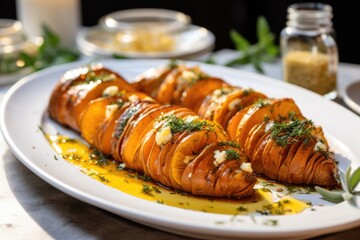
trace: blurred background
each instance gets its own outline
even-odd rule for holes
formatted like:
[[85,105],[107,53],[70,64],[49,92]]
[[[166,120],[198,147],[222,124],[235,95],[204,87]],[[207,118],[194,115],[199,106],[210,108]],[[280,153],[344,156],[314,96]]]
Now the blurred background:
[[[229,37],[229,30],[235,29],[252,42],[256,42],[256,21],[259,15],[263,15],[268,20],[271,30],[275,33],[277,37],[276,41],[279,42],[279,33],[284,27],[286,23],[287,8],[290,4],[300,2],[314,2],[312,1],[302,1],[280,0],[276,1],[254,0],[207,0],[185,1],[151,0],[153,1],[141,0],[121,0],[108,0],[104,1],[94,0],[81,0],[82,26],[91,26],[96,25],[100,17],[112,12],[119,10],[134,8],[165,8],[180,11],[189,15],[192,19],[193,24],[205,27],[214,33],[216,37],[216,41],[215,50],[226,48],[235,48]],[[339,51],[340,62],[353,63],[360,64],[360,36],[356,32],[359,24],[358,15],[359,10],[349,2],[345,3],[342,1],[317,1],[330,4],[333,8],[333,12],[334,16],[333,20]],[[7,18],[16,19],[16,0],[0,0],[0,18]]]

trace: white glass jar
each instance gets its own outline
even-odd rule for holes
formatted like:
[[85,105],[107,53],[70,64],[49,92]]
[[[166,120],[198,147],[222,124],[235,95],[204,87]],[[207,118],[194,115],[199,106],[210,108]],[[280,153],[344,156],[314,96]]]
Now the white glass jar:
[[285,81],[295,84],[313,91],[331,99],[336,98],[336,90],[338,59],[338,52],[336,43],[334,37],[334,31],[332,25],[332,8],[330,5],[318,3],[299,3],[288,6],[287,26],[282,31],[280,35],[280,41],[282,57],[283,71],[283,77]]

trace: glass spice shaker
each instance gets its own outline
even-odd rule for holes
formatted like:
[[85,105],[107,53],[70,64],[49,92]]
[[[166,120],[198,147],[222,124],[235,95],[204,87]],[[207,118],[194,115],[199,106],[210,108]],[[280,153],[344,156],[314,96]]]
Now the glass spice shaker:
[[285,81],[295,84],[308,89],[325,96],[330,99],[336,98],[337,66],[338,68],[338,52],[336,43],[334,37],[334,31],[332,25],[332,6],[320,3],[298,3],[288,6],[287,25],[282,31],[280,35],[280,41],[282,57],[283,71],[283,77]]

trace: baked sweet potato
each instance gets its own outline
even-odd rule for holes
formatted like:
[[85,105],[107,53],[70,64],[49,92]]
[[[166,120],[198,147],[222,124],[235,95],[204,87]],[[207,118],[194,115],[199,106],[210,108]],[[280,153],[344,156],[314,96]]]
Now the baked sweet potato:
[[110,86],[116,86],[121,91],[135,91],[135,89],[129,84],[118,74],[108,69],[104,68],[100,65],[92,65],[90,66],[71,70],[64,74],[63,78],[60,80],[59,84],[54,90],[50,99],[50,106],[49,110],[50,116],[57,120],[62,124],[66,125],[79,132],[79,124],[83,110],[91,100],[101,97],[104,93],[105,89]]
[[[299,120],[307,120],[302,114],[300,110],[293,100],[289,98],[281,99],[268,99],[264,94],[251,90],[247,90],[224,83],[221,79],[213,78],[206,78],[201,80],[191,81],[184,81],[182,74],[193,69],[182,66],[177,66],[161,81],[157,80],[161,90],[157,92],[157,98],[161,99],[161,103],[174,103],[194,109],[200,117],[212,120],[218,123],[222,126],[227,129],[230,139],[238,142],[244,149],[250,158],[255,173],[283,182],[290,183],[301,183],[325,185],[335,184],[336,180],[333,173],[337,171],[336,165],[330,156],[326,161],[321,157],[322,161],[333,162],[333,164],[320,165],[317,161],[312,160],[311,166],[325,166],[326,170],[322,170],[322,174],[316,176],[308,167],[307,162],[311,159],[314,154],[310,145],[302,144],[305,139],[297,138],[293,138],[297,140],[283,146],[280,146],[278,142],[273,139],[273,134],[269,130],[274,121],[283,121],[291,116],[295,117]],[[316,145],[320,140],[328,150],[327,142],[321,128],[313,128],[311,132]],[[306,168],[310,175],[302,174]],[[196,71],[201,72],[198,68]]]
[[194,110],[197,113],[200,106],[200,105],[206,97],[214,91],[214,90],[229,86],[224,80],[217,78],[205,78],[200,80],[195,83],[190,87],[186,88],[182,93],[180,100],[180,105],[187,108]]
[[[263,99],[245,108],[240,111],[233,117],[229,123],[228,127],[227,132],[231,133],[231,138],[234,134],[235,131],[235,140],[242,146],[244,146],[248,134],[253,127],[258,124],[263,122],[267,119],[274,119],[280,116],[286,116],[290,113],[298,114],[301,115],[300,110],[293,100],[288,98],[283,99]],[[233,124],[238,117],[237,123]]]

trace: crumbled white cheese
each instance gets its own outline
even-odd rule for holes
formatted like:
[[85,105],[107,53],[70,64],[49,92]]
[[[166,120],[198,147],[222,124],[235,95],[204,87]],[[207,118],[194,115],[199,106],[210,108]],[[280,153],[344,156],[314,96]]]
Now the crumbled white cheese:
[[242,170],[246,172],[251,172],[249,173],[253,172],[251,165],[251,164],[252,163],[244,162],[240,165],[241,170]]
[[222,151],[216,150],[215,149],[214,154],[215,161],[213,162],[215,166],[218,166],[225,161],[226,161],[227,155],[226,156],[226,151]]
[[188,178],[191,178],[192,177],[192,173],[189,173],[188,176]]
[[185,122],[190,123],[194,121],[199,119],[199,116],[188,116],[185,118]]
[[240,99],[235,99],[231,101],[228,106],[228,110],[230,111],[234,110],[241,101]]
[[222,91],[223,93],[222,89],[216,89],[213,93],[213,95],[218,96],[222,95]]
[[265,132],[267,132],[273,127],[274,123],[275,122],[271,121],[267,123],[265,127]]
[[126,164],[125,163],[121,163],[120,162],[119,167],[123,169],[126,168]]
[[186,70],[182,72],[181,78],[187,82],[191,82],[192,80],[197,78],[197,75],[192,71]]
[[105,115],[106,119],[110,118],[119,108],[120,106],[117,104],[109,104],[111,105],[107,105],[105,111]]
[[120,89],[116,86],[111,86],[107,87],[105,90],[104,88],[103,95],[104,96],[114,96],[118,94],[119,90]]
[[156,139],[155,139],[157,144],[160,145],[165,144],[171,140],[172,138],[171,130],[169,126],[166,126],[156,133]]
[[189,164],[195,157],[194,155],[188,155],[187,157],[186,155],[183,161],[185,164]]
[[137,95],[131,95],[131,97],[130,95],[128,99],[132,102],[134,102],[138,100],[139,99]]
[[327,147],[326,146],[323,142],[319,141],[315,144],[315,145],[313,150],[316,151],[327,151]]

